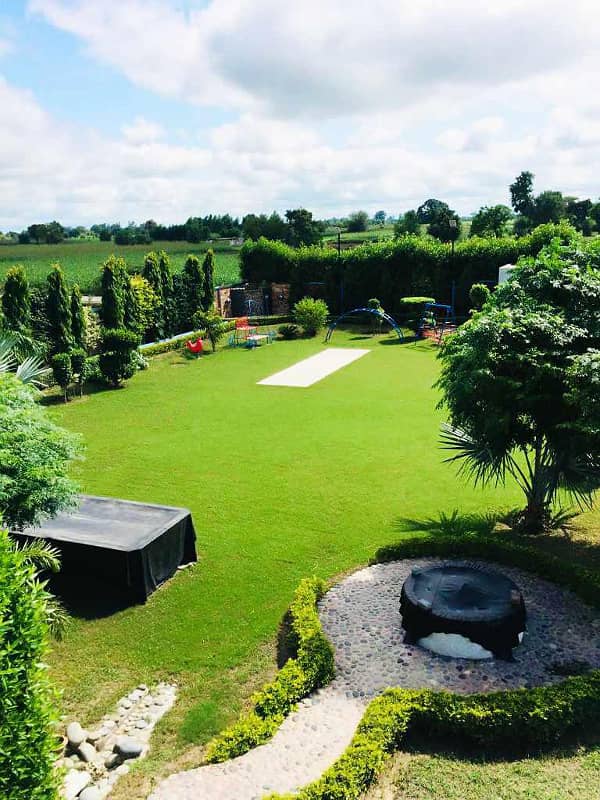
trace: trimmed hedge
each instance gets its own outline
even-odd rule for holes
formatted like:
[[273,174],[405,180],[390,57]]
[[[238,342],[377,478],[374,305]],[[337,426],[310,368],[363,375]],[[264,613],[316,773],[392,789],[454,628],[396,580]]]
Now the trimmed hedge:
[[540,225],[528,236],[517,238],[482,239],[472,238],[457,244],[453,253],[449,246],[429,237],[405,236],[395,240],[365,245],[338,253],[330,247],[304,247],[295,249],[281,243],[262,239],[246,242],[240,250],[241,273],[244,280],[255,283],[270,282],[287,282],[291,284],[291,302],[305,295],[308,282],[322,282],[325,301],[334,313],[339,312],[340,288],[343,279],[345,308],[362,307],[369,297],[377,296],[388,312],[395,316],[401,312],[400,297],[412,295],[432,295],[442,302],[450,302],[452,282],[456,282],[456,312],[465,314],[469,307],[469,290],[474,282],[497,280],[499,267],[508,263],[516,263],[520,256],[535,255],[556,236],[566,242],[573,241],[578,234],[567,223]]
[[[189,333],[184,336],[169,339],[142,347],[140,350],[144,356],[148,358],[165,353],[185,348],[186,342],[195,340],[198,338],[202,338],[206,335],[204,330],[198,330]],[[235,320],[224,320],[224,329],[227,333],[235,328]]]
[[[441,737],[479,748],[514,753],[537,751],[581,730],[592,733],[600,729],[600,670],[594,670],[584,675],[569,678],[557,685],[482,694],[463,695],[427,690],[390,689],[370,703],[347,750],[320,778],[294,795],[270,795],[271,800],[357,800],[377,778],[390,754],[404,745],[411,733]],[[590,602],[600,607],[600,576],[596,573],[539,552],[533,548],[493,536],[483,537],[467,535],[463,537],[436,536],[412,537],[378,550],[372,564],[408,558],[439,557],[483,558],[533,571],[571,589]]]
[[50,687],[44,662],[47,652],[46,593],[41,582],[36,579],[36,570],[23,553],[14,548],[5,530],[0,530],[0,797],[4,800],[54,800],[57,796],[58,777],[53,768],[54,762],[58,755],[57,741],[52,728],[56,718],[53,706],[54,696]]
[[289,610],[290,631],[287,642],[296,656],[288,660],[278,673],[274,681],[253,696],[253,710],[244,716],[234,725],[217,736],[208,746],[207,761],[213,763],[221,762],[240,755],[271,738],[283,720],[293,709],[297,702],[314,690],[330,682],[334,675],[334,657],[333,650],[322,629],[317,611],[317,603],[326,591],[326,583],[316,578],[307,578],[300,583]]

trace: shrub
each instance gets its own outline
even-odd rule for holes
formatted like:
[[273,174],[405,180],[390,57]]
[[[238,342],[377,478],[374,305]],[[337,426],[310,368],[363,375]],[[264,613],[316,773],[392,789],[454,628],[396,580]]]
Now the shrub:
[[203,329],[207,338],[210,340],[213,352],[215,352],[217,344],[223,337],[226,331],[222,318],[216,311],[200,311],[193,314],[193,323],[195,327]]
[[86,344],[86,331],[87,317],[84,312],[79,286],[74,285],[71,294],[70,303],[72,330],[72,335],[75,346],[79,348],[85,348]]
[[101,344],[102,334],[98,316],[93,310],[88,307],[84,307],[83,311],[85,319],[85,337],[84,348],[90,356],[98,353]]
[[491,293],[488,287],[484,284],[480,283],[475,283],[471,288],[469,292],[469,298],[474,310],[480,310],[489,298]]
[[31,307],[29,287],[24,268],[20,265],[12,268],[7,273],[2,296],[2,307],[5,325],[10,331],[25,331],[29,328]]
[[101,283],[101,289],[102,303],[100,313],[100,318],[103,326],[108,329],[117,329],[122,327],[124,323],[125,305],[123,274],[127,272],[124,259],[118,258],[113,255],[103,264]]
[[291,323],[281,325],[278,329],[278,332],[281,337],[286,340],[290,340],[298,338],[300,332],[298,326]]
[[57,755],[52,726],[57,718],[53,707],[54,697],[48,682],[47,673],[44,663],[47,652],[46,604],[49,597],[35,576],[35,568],[22,552],[16,549],[5,531],[0,532],[0,796],[6,800],[54,800],[57,796],[57,776],[53,766]]
[[212,763],[224,761],[242,754],[271,738],[285,717],[298,701],[314,690],[330,682],[334,674],[334,661],[333,650],[322,629],[318,615],[316,605],[326,588],[324,582],[316,578],[302,580],[298,588],[289,610],[289,645],[295,653],[295,658],[290,658],[278,673],[276,679],[265,687],[253,697],[253,710],[233,726],[216,737],[209,745],[206,759]]
[[327,305],[323,300],[306,297],[296,303],[293,309],[293,314],[295,322],[302,327],[305,334],[310,337],[315,337],[324,326],[327,320],[329,312]]
[[159,312],[160,301],[155,292],[147,280],[140,275],[133,275],[130,280],[132,290],[135,296],[137,304],[137,331],[141,337],[145,338],[152,335],[156,329],[157,316]]
[[73,377],[76,377],[79,390],[79,395],[83,396],[83,386],[88,376],[87,361],[87,355],[85,350],[81,348],[76,348],[71,351],[70,355]]
[[68,465],[80,452],[78,438],[54,424],[48,417],[45,409],[36,403],[36,393],[11,373],[0,374],[0,486],[0,516],[10,530],[17,530],[30,525],[39,524],[45,519],[74,504],[77,486],[68,478]]
[[73,381],[73,371],[72,367],[71,354],[67,352],[63,352],[54,355],[51,360],[52,371],[55,382],[60,386],[63,391],[64,401],[68,402],[68,389]]
[[421,320],[423,316],[425,303],[434,303],[436,299],[429,297],[417,297],[409,296],[400,298],[400,306],[402,310],[403,320],[403,324],[415,333],[417,332]]
[[107,329],[103,331],[102,351],[99,361],[99,367],[107,382],[115,388],[121,387],[123,381],[132,377],[136,370],[133,354],[139,344],[139,337],[133,332],[123,328],[119,329]]

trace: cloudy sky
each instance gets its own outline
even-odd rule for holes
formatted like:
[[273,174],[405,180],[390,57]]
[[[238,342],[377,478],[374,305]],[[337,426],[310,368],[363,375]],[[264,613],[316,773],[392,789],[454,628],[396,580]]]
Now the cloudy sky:
[[306,206],[325,218],[361,208],[397,214],[432,196],[444,199],[463,214],[485,204],[508,201],[508,183],[524,168],[536,173],[536,190],[559,188],[566,193],[597,198],[600,192],[600,17],[597,0],[453,0],[297,0],[85,0],[0,0],[0,230],[20,229],[30,223],[56,218],[68,225],[148,219],[171,222],[212,212],[241,214]]

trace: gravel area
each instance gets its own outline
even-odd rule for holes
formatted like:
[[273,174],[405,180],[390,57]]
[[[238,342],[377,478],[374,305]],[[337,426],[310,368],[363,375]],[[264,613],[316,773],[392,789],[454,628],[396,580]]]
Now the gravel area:
[[522,645],[514,650],[515,662],[450,659],[404,643],[399,606],[401,586],[413,567],[443,562],[431,560],[412,560],[372,566],[358,571],[330,590],[319,604],[320,618],[336,652],[336,677],[332,684],[299,704],[298,709],[288,717],[270,742],[224,764],[210,765],[168,777],[155,790],[147,800],[255,800],[273,792],[292,793],[319,777],[346,749],[370,699],[390,686],[443,689],[464,693],[521,687],[561,681],[564,677],[554,671],[557,665],[578,661],[600,669],[600,615],[580,601],[573,593],[515,568],[499,568],[517,583],[524,595],[529,621]]
[[336,687],[350,696],[370,699],[389,686],[442,689],[463,693],[499,690],[553,683],[565,678],[553,671],[556,666],[579,660],[600,669],[600,613],[586,605],[572,592],[515,568],[501,566],[497,568],[516,582],[524,596],[527,613],[527,627],[522,644],[513,650],[514,662],[496,660],[479,662],[440,656],[414,645],[404,645],[399,608],[401,587],[413,567],[442,563],[434,560],[408,560],[371,566],[354,573],[329,591],[320,603],[319,611],[324,629],[336,651]]

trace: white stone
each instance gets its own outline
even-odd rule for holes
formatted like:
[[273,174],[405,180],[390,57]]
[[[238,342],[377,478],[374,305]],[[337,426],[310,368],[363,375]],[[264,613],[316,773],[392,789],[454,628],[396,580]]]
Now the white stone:
[[102,800],[102,794],[100,790],[95,786],[91,786],[84,789],[82,793],[79,796],[79,800]]
[[69,743],[73,748],[77,748],[83,742],[87,739],[87,733],[78,722],[72,722],[67,726],[66,733]]
[[88,772],[77,770],[70,770],[66,775],[64,781],[64,792],[65,800],[74,800],[91,781],[91,776]]
[[97,754],[95,747],[89,742],[85,741],[79,746],[77,751],[80,757],[83,761],[87,763],[92,762],[96,758]]

